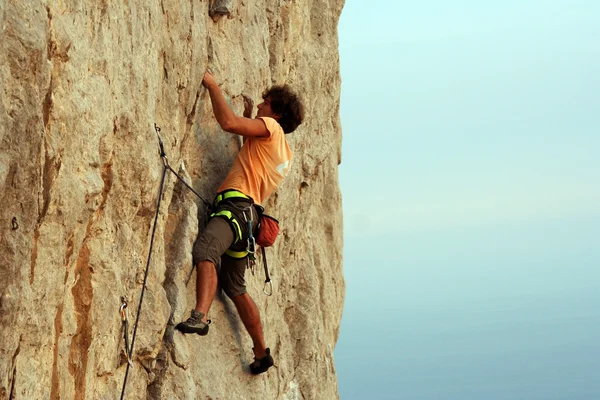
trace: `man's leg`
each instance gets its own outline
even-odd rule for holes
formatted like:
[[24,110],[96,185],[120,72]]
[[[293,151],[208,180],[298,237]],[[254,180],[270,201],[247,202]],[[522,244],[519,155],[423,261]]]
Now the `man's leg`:
[[264,341],[263,333],[261,324],[259,311],[256,305],[248,293],[245,293],[240,295],[231,297],[242,321],[253,341],[254,352],[256,358],[262,358],[266,356],[266,347]]
[[205,261],[199,262],[196,267],[197,271],[196,286],[196,303],[195,310],[203,314],[202,322],[207,322],[207,316],[216,293],[218,280],[215,266],[213,262],[206,260]]
[[209,329],[207,315],[216,293],[218,277],[216,265],[225,251],[231,244],[233,240],[233,234],[228,221],[222,218],[212,218],[203,233],[199,236],[194,245],[193,256],[197,271],[196,294],[196,303],[195,307],[192,311],[190,318],[175,327],[183,333],[196,333],[200,335],[206,335]]
[[222,267],[219,279],[224,291],[233,302],[243,323],[253,342],[253,348],[255,356],[255,361],[249,365],[251,373],[258,374],[266,372],[274,363],[273,357],[270,354],[270,349],[265,346],[264,339],[259,310],[250,296],[247,292],[244,278],[247,262],[247,258],[237,259],[224,255],[222,259]]

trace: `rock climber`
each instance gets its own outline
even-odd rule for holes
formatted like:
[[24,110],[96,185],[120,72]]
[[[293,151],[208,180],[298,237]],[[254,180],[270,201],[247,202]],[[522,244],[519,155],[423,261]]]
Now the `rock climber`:
[[249,97],[244,96],[244,117],[236,116],[227,103],[213,75],[206,71],[202,83],[209,93],[215,118],[224,131],[243,136],[245,141],[226,178],[217,190],[217,195],[213,204],[214,210],[206,227],[197,237],[193,250],[193,261],[197,272],[196,295],[196,304],[187,320],[178,324],[175,328],[184,333],[194,333],[204,336],[209,332],[209,321],[207,317],[219,283],[226,294],[233,302],[253,342],[254,362],[249,365],[253,374],[265,373],[273,364],[273,358],[265,344],[259,311],[255,303],[247,292],[244,277],[248,262],[248,239],[250,235],[250,224],[255,231],[257,224],[257,209],[279,185],[289,170],[292,153],[284,135],[293,132],[303,121],[304,109],[299,97],[286,85],[270,87],[262,93],[263,102],[258,105],[256,118],[251,118],[253,103]]

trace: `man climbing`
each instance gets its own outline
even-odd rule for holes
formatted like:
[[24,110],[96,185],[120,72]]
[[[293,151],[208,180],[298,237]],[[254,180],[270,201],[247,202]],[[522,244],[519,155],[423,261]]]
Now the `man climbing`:
[[209,332],[207,316],[216,292],[218,282],[233,302],[253,342],[255,360],[249,367],[253,374],[263,373],[273,365],[273,358],[265,344],[258,308],[247,292],[244,277],[248,261],[248,249],[252,250],[249,239],[251,231],[256,229],[258,217],[256,206],[260,206],[278,186],[289,169],[292,153],[284,135],[293,132],[302,122],[304,114],[302,103],[287,85],[271,87],[262,94],[263,102],[257,106],[258,110],[255,119],[251,119],[252,101],[245,97],[244,117],[236,116],[228,105],[214,78],[209,72],[205,72],[202,83],[208,89],[215,117],[223,130],[243,136],[245,142],[224,181],[218,189],[214,204],[215,209],[204,231],[198,237],[193,248],[193,261],[197,270],[196,305],[188,319],[175,327],[183,333],[196,333],[202,336]]

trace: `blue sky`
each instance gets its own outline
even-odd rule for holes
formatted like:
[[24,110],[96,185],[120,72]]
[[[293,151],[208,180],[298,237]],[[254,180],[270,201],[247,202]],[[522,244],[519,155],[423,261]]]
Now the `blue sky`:
[[600,202],[600,1],[528,1],[482,2],[468,1],[374,2],[347,0],[339,25],[342,84],[341,115],[343,130],[343,155],[340,173],[344,212],[346,300],[340,338],[335,352],[341,399],[600,399],[600,385],[593,379],[600,366]]

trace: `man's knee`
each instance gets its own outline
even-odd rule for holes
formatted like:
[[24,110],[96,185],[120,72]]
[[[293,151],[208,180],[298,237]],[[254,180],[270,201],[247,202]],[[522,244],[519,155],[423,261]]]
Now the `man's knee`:
[[202,261],[195,263],[196,268],[199,269],[210,269],[215,268],[216,273],[217,272],[219,271],[218,264],[210,260],[206,259],[202,260]]
[[258,308],[248,293],[245,293],[231,298],[242,320],[247,328],[256,327],[260,327],[261,324],[260,315]]

